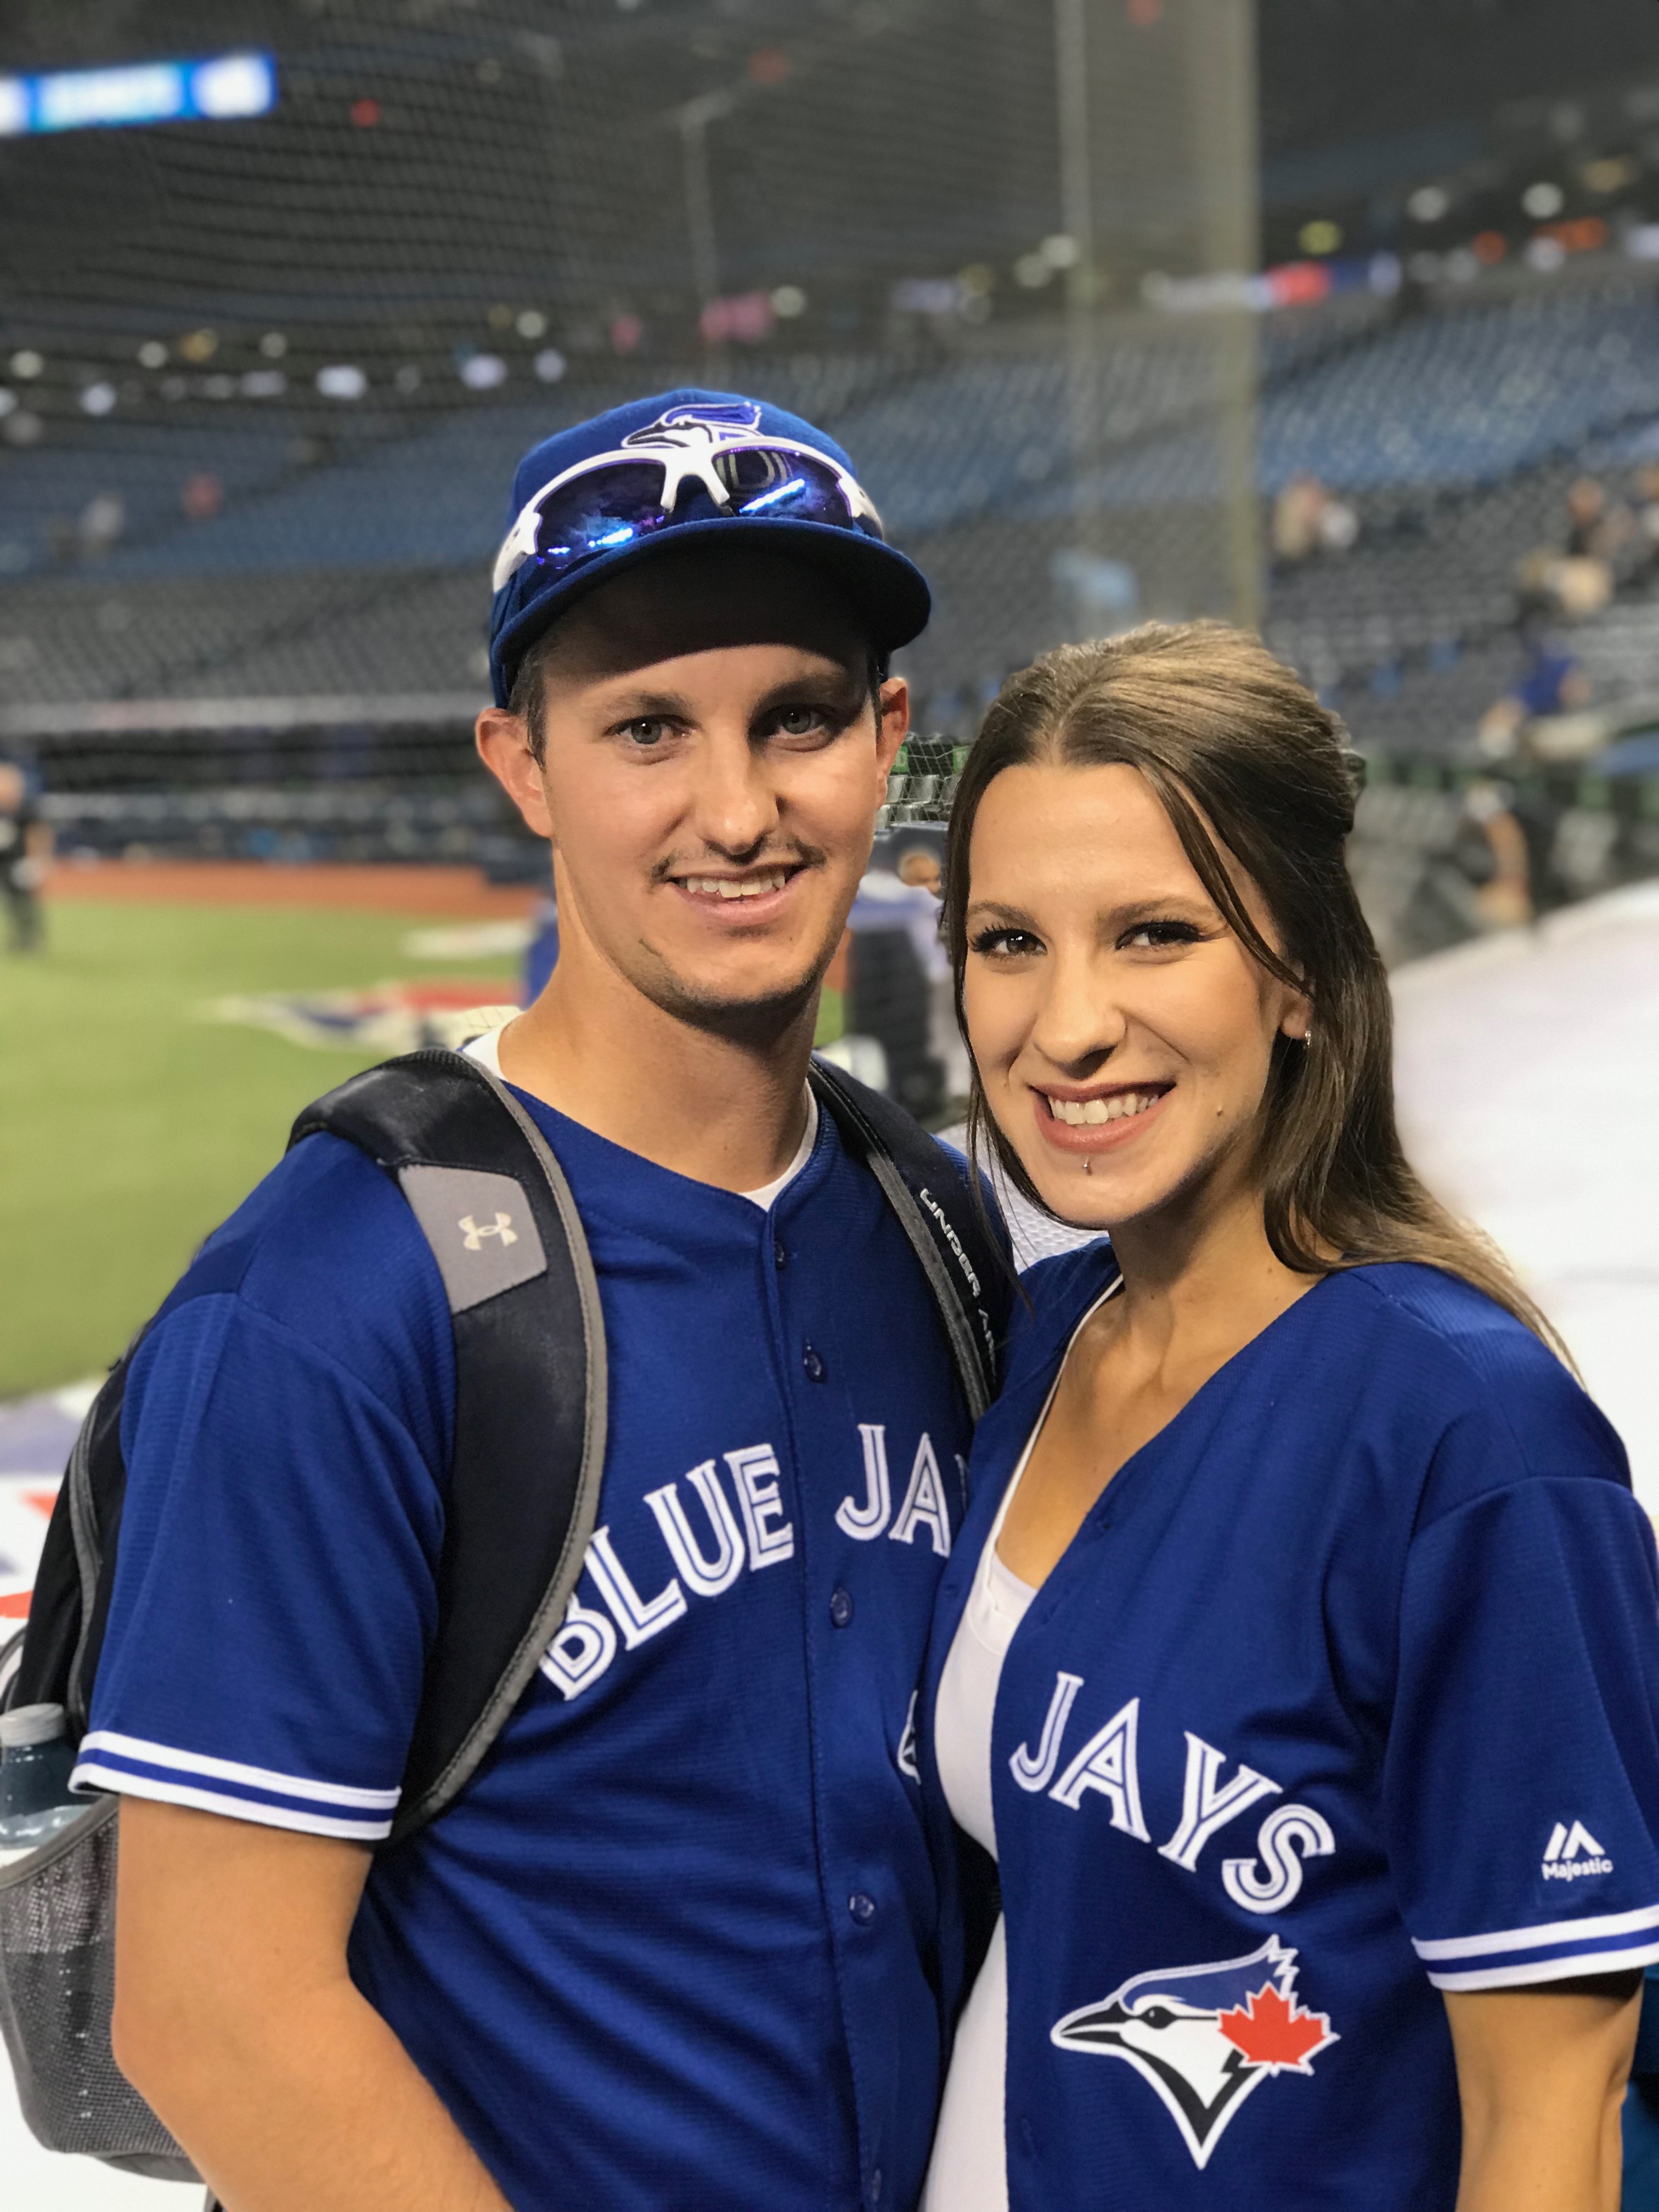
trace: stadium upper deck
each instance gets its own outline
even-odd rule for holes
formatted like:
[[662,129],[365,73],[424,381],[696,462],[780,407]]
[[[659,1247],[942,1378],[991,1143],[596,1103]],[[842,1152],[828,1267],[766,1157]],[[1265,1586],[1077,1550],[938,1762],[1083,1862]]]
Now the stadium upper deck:
[[[297,408],[195,401],[193,423],[118,418],[8,457],[0,557],[12,575],[0,620],[0,654],[13,701],[466,689],[478,682],[483,568],[501,531],[500,486],[535,435],[638,389],[643,364],[450,411],[370,410],[321,447]],[[1279,569],[1268,609],[1273,638],[1325,683],[1428,651],[1480,643],[1514,619],[1516,564],[1552,533],[1569,480],[1585,467],[1626,468],[1659,432],[1659,271],[1616,264],[1599,282],[1391,317],[1382,308],[1279,317],[1265,345],[1259,469],[1264,501],[1309,474],[1352,504],[1358,536],[1343,556]],[[1053,566],[1075,538],[1080,503],[1128,601],[1101,615],[1168,608],[1156,579],[1178,566],[1180,534],[1213,487],[1213,442],[1199,426],[1207,359],[1181,320],[1139,316],[1108,332],[1094,367],[1095,465],[1073,470],[1064,352],[1013,353],[988,342],[938,358],[858,355],[756,357],[736,372],[771,396],[833,426],[854,453],[893,530],[937,579],[939,617],[910,662],[925,690],[976,684],[1042,647],[1054,620]],[[122,522],[112,544],[88,546],[76,524],[113,497]],[[181,448],[194,477],[214,485],[214,512],[180,511]],[[653,381],[702,374],[694,363],[649,365]]]
[[[971,36],[945,37],[947,0],[721,9],[695,0],[629,4],[246,0],[234,30],[277,54],[282,98],[258,122],[0,142],[0,183],[18,217],[0,231],[0,675],[11,737],[28,738],[31,714],[117,700],[465,695],[479,688],[483,581],[512,461],[546,429],[640,390],[693,378],[755,387],[836,428],[895,531],[936,580],[939,614],[908,665],[937,726],[965,731],[983,688],[1057,635],[1212,603],[1183,593],[1195,544],[1215,532],[1218,451],[1208,319],[1117,306],[1080,369],[1055,309],[1074,242],[1057,234],[1053,51],[1026,9],[975,0]],[[1348,512],[1352,543],[1273,568],[1268,634],[1340,701],[1363,738],[1445,744],[1464,737],[1511,663],[1516,562],[1559,534],[1565,488],[1586,466],[1623,482],[1659,431],[1659,266],[1634,257],[1659,214],[1659,72],[1620,0],[1583,0],[1567,56],[1547,0],[1507,0],[1500,41],[1486,9],[1436,0],[1261,0],[1263,194],[1269,253],[1305,252],[1309,216],[1346,236],[1347,276],[1386,248],[1370,288],[1262,318],[1257,480],[1264,513],[1305,477]],[[20,0],[0,33],[0,68],[222,44],[227,18],[201,0],[137,0],[114,19]],[[693,143],[707,159],[720,309],[745,310],[700,349],[686,203]],[[1109,161],[1096,210],[1114,299],[1125,303],[1170,212],[1124,215]],[[1136,0],[1147,54],[1174,35],[1158,0]],[[1638,688],[1654,655],[1632,630],[1615,680]],[[837,174],[833,211],[815,182],[826,159]]]

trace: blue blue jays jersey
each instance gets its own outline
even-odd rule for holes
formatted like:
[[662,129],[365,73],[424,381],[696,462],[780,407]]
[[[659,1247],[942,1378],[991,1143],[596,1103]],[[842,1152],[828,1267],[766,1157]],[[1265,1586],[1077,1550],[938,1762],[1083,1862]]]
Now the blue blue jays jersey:
[[[520,2212],[908,2209],[919,2191],[939,2090],[936,1898],[908,1732],[935,1592],[963,1509],[969,1422],[920,1266],[877,1186],[823,1115],[811,1158],[770,1210],[652,1165],[526,1098],[568,1173],[592,1251],[609,1341],[609,1443],[596,1527],[580,1583],[529,1692],[456,1806],[374,1864],[350,1946],[350,1968]],[[448,1307],[431,1254],[394,1185],[351,1146],[324,1135],[300,1146],[210,1243],[132,1365],[124,1426],[129,1480],[114,1595],[79,1782],[323,1835],[375,1842],[390,1826],[434,1623],[455,1378]]]
[[[1010,1972],[1006,2137],[1012,2212],[1260,2212],[1266,2204],[1363,2212],[1452,2212],[1461,2142],[1456,2087],[1442,1990],[1502,1990],[1659,1959],[1659,1614],[1653,1537],[1608,1425],[1543,1346],[1481,1294],[1429,1268],[1387,1264],[1323,1280],[1222,1369],[1111,1481],[1031,1603],[1007,1650],[994,1717],[992,1789]],[[1034,1300],[975,1447],[975,1504],[943,1585],[922,1711],[930,1715],[977,1558],[1075,1328],[1115,1276],[1109,1249],[1099,1244],[1032,1271]],[[924,1765],[942,1836],[945,1814],[924,1724]]]

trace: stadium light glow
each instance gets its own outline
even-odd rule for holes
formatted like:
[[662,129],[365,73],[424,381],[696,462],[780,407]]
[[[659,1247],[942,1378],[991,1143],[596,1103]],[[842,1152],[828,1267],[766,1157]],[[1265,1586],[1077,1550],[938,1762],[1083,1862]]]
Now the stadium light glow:
[[752,513],[769,507],[805,488],[805,479],[798,477],[759,495],[744,504],[741,512]]
[[317,390],[323,397],[343,401],[355,401],[362,398],[368,391],[368,379],[362,368],[353,364],[331,364],[319,369],[314,380]]
[[197,60],[155,62],[0,77],[0,137],[89,128],[128,127],[188,120],[234,120],[264,114],[276,106],[277,86],[274,56],[246,51]]

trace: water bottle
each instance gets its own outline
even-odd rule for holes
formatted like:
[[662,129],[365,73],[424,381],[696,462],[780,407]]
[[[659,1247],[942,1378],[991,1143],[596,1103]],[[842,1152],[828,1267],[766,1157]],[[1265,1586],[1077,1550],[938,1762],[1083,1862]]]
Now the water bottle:
[[36,1704],[0,1714],[0,1855],[12,1855],[40,1847],[87,1809],[86,1802],[71,1796],[69,1785],[75,1759],[68,1743],[64,1709],[57,1704]]

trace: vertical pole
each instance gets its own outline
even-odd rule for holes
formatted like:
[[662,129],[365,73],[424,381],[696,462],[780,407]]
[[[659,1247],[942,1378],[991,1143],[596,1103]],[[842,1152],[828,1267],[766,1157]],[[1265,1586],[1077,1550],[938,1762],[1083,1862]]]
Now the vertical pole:
[[[700,319],[719,297],[719,265],[708,146],[708,124],[726,111],[730,100],[717,94],[689,102],[678,112],[683,153],[684,197],[694,286],[697,297]],[[717,375],[724,373],[726,352],[722,341],[705,336],[704,342],[709,369]]]
[[[1207,273],[1254,275],[1260,266],[1261,228],[1255,0],[1191,0],[1187,68],[1193,117],[1200,264]],[[1256,467],[1256,438],[1260,374],[1258,318],[1243,304],[1216,312],[1212,327],[1218,453],[1221,477],[1221,529],[1228,601],[1233,620],[1248,629],[1259,628],[1262,615],[1263,559]]]
[[[1091,115],[1087,0],[1054,0],[1057,124],[1062,228],[1074,254],[1066,276],[1066,400],[1073,471],[1071,495],[1074,549],[1079,552],[1096,551],[1095,507],[1086,487],[1086,477],[1097,455],[1095,313],[1098,289],[1090,139]],[[1085,610],[1079,604],[1074,613],[1080,621]]]

